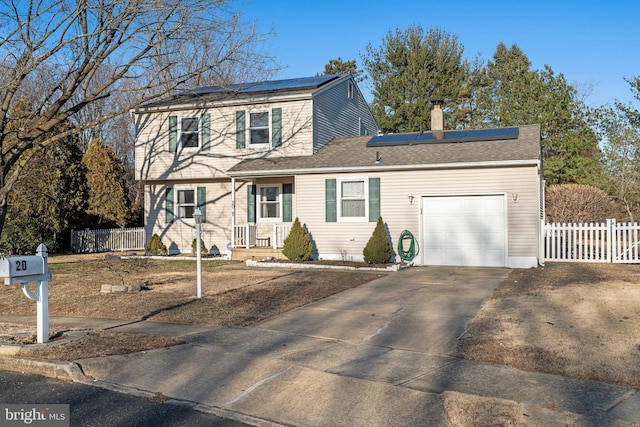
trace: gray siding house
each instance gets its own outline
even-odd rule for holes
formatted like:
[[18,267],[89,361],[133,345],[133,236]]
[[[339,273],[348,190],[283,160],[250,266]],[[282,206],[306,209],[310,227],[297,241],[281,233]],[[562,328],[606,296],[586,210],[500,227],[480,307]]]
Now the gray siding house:
[[[377,136],[376,123],[352,76],[336,75],[238,85],[228,88],[202,88],[135,110],[139,133],[136,146],[137,172],[145,184],[146,235],[158,234],[173,253],[190,252],[195,233],[192,212],[197,206],[206,214],[202,238],[211,251],[241,259],[282,258],[281,246],[296,216],[312,235],[316,258],[359,261],[379,215],[383,217],[395,250],[394,260],[398,262],[405,243],[399,238],[409,236],[419,250],[412,261],[420,265],[449,265],[531,267],[538,265],[543,207],[543,183],[539,124],[497,129],[447,131],[439,127],[427,132]],[[434,109],[432,123],[442,123],[442,110]]]

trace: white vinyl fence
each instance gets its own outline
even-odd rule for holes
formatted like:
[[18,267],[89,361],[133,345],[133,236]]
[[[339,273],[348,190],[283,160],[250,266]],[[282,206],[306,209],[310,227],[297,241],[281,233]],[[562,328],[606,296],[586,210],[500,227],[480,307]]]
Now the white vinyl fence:
[[544,231],[545,261],[594,262],[625,263],[640,263],[640,225],[636,223],[618,223],[613,219],[609,219],[604,223],[573,224],[557,223],[545,224]]
[[87,253],[117,251],[140,250],[145,249],[146,241],[145,231],[143,227],[125,228],[103,229],[92,230],[88,229],[84,230],[71,230],[71,247],[74,252],[79,253]]

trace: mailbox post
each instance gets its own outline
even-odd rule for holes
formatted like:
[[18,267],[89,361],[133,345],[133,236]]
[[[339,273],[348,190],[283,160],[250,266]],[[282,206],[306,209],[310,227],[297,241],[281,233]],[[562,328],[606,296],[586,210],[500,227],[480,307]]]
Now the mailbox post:
[[[4,281],[5,285],[10,285],[21,284],[23,292],[28,298],[37,302],[37,343],[44,343],[48,341],[48,282],[51,277],[48,267],[48,254],[46,246],[40,243],[35,256],[0,257],[0,277],[4,277]],[[28,286],[30,282],[36,282],[36,295],[32,293]]]

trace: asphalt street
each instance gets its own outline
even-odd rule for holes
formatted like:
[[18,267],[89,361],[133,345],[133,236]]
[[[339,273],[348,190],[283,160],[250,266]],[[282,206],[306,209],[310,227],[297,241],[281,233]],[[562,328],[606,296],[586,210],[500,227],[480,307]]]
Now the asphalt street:
[[144,398],[123,394],[92,386],[55,380],[39,376],[0,370],[0,403],[7,404],[70,404],[70,425],[87,427],[132,426],[138,427],[151,426],[194,426],[198,427],[223,426],[239,427],[247,424],[199,412],[186,405],[164,402],[152,402]]

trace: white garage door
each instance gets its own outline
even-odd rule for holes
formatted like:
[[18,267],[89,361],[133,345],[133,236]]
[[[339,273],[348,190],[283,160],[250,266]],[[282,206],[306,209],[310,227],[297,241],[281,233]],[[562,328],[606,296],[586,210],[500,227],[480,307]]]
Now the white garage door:
[[483,195],[479,196],[422,197],[422,234],[421,245],[422,261],[424,265],[494,266],[506,266],[506,232],[505,199],[503,195]]

